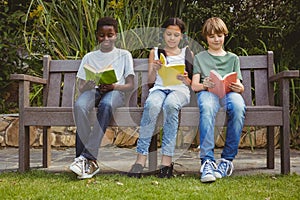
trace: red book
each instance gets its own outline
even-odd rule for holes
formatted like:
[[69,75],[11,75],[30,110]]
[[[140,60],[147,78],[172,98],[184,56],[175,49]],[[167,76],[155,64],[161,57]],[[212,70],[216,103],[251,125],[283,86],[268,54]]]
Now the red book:
[[211,70],[210,73],[210,77],[212,82],[215,83],[215,87],[211,88],[208,88],[208,91],[213,93],[219,96],[219,98],[223,98],[227,93],[231,91],[229,87],[229,85],[233,82],[235,83],[237,79],[237,72],[232,72],[228,74],[227,74],[222,78],[220,74],[214,70]]

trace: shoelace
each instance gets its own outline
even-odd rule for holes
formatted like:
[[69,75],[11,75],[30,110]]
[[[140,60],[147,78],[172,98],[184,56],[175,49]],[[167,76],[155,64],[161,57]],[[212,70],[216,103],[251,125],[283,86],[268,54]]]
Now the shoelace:
[[219,162],[218,169],[223,173],[221,174],[225,174],[226,171],[226,176],[230,176],[232,174],[233,170],[234,167],[232,162],[222,158],[222,160],[221,158]]
[[86,173],[86,162],[87,160],[83,157],[79,157],[79,162],[80,162],[82,166],[81,165],[82,173]]
[[201,174],[204,170],[208,172],[209,173],[213,174],[213,171],[215,167],[216,169],[216,164],[213,162],[209,160],[206,160],[202,165],[200,169]]

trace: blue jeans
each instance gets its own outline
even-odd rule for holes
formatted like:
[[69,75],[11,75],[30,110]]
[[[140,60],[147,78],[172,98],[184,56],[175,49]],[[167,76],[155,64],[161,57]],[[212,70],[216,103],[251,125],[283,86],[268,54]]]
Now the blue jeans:
[[[82,155],[87,158],[93,160],[97,160],[98,152],[100,144],[106,130],[116,108],[124,105],[124,94],[119,91],[113,91],[103,94],[100,93],[99,90],[93,89],[84,92],[80,95],[75,103],[74,108],[74,115],[75,123],[77,127],[76,138],[76,157]],[[97,106],[97,119],[94,123],[90,121],[89,113]]]
[[226,111],[228,118],[225,145],[221,155],[222,158],[232,161],[235,157],[238,152],[238,147],[242,130],[244,123],[246,108],[244,101],[241,95],[237,93],[233,92],[228,93],[224,98],[220,99],[215,95],[207,91],[202,91],[197,94],[197,102],[199,107],[200,113],[199,127],[200,139],[200,155],[201,163],[204,163],[207,159],[215,161],[214,154],[215,141],[214,140],[214,134],[215,118],[218,111],[222,105]]
[[137,144],[137,153],[144,155],[148,155],[151,138],[155,130],[157,119],[162,108],[163,111],[163,127],[162,150],[162,155],[173,156],[176,143],[176,139],[178,127],[178,115],[181,108],[185,105],[189,103],[189,99],[185,95],[178,91],[166,90],[155,90],[150,93],[145,103],[142,117],[140,125],[140,133],[139,138]]

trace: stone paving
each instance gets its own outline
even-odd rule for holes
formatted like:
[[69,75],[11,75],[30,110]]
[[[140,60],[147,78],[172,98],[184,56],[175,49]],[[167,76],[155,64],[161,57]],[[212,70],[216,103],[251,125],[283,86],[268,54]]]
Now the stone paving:
[[[233,175],[243,175],[263,173],[274,174],[280,174],[280,150],[276,148],[275,157],[275,169],[266,169],[266,149],[255,149],[252,151],[249,149],[239,149],[239,153],[233,163],[235,168]],[[99,158],[98,160],[100,167],[102,173],[123,173],[128,171],[135,160],[136,156],[135,149],[111,147],[99,148]],[[193,173],[198,174],[200,165],[199,162],[199,152],[195,149],[176,149],[174,159],[174,167],[175,173],[181,174],[184,173]],[[45,170],[55,172],[69,171],[68,166],[73,161],[75,153],[75,148],[67,148],[65,149],[52,149],[52,159],[51,166]],[[18,165],[18,148],[4,148],[0,150],[0,172],[11,171],[17,171]],[[42,149],[37,149],[33,148],[30,150],[31,168],[40,168],[42,161]],[[291,173],[295,173],[300,175],[300,151],[295,150],[291,150]],[[215,149],[216,160],[218,159],[222,150],[223,149]],[[160,154],[158,159],[160,159]]]

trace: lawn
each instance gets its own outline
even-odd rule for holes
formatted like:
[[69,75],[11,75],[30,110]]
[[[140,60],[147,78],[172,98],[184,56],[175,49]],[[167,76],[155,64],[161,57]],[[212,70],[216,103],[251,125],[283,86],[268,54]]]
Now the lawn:
[[205,184],[201,183],[198,176],[188,175],[190,176],[180,176],[169,179],[160,179],[153,176],[147,176],[140,179],[130,178],[124,175],[118,174],[99,174],[93,178],[88,180],[78,180],[75,175],[70,172],[55,173],[53,172],[47,172],[40,170],[34,170],[22,174],[15,172],[5,172],[0,174],[0,195],[1,199],[102,199],[128,199],[132,200],[137,199],[228,199],[252,199],[273,200],[278,199],[300,200],[300,175],[293,174],[291,175],[268,175],[264,174],[247,176],[234,176],[222,179],[210,184]]

